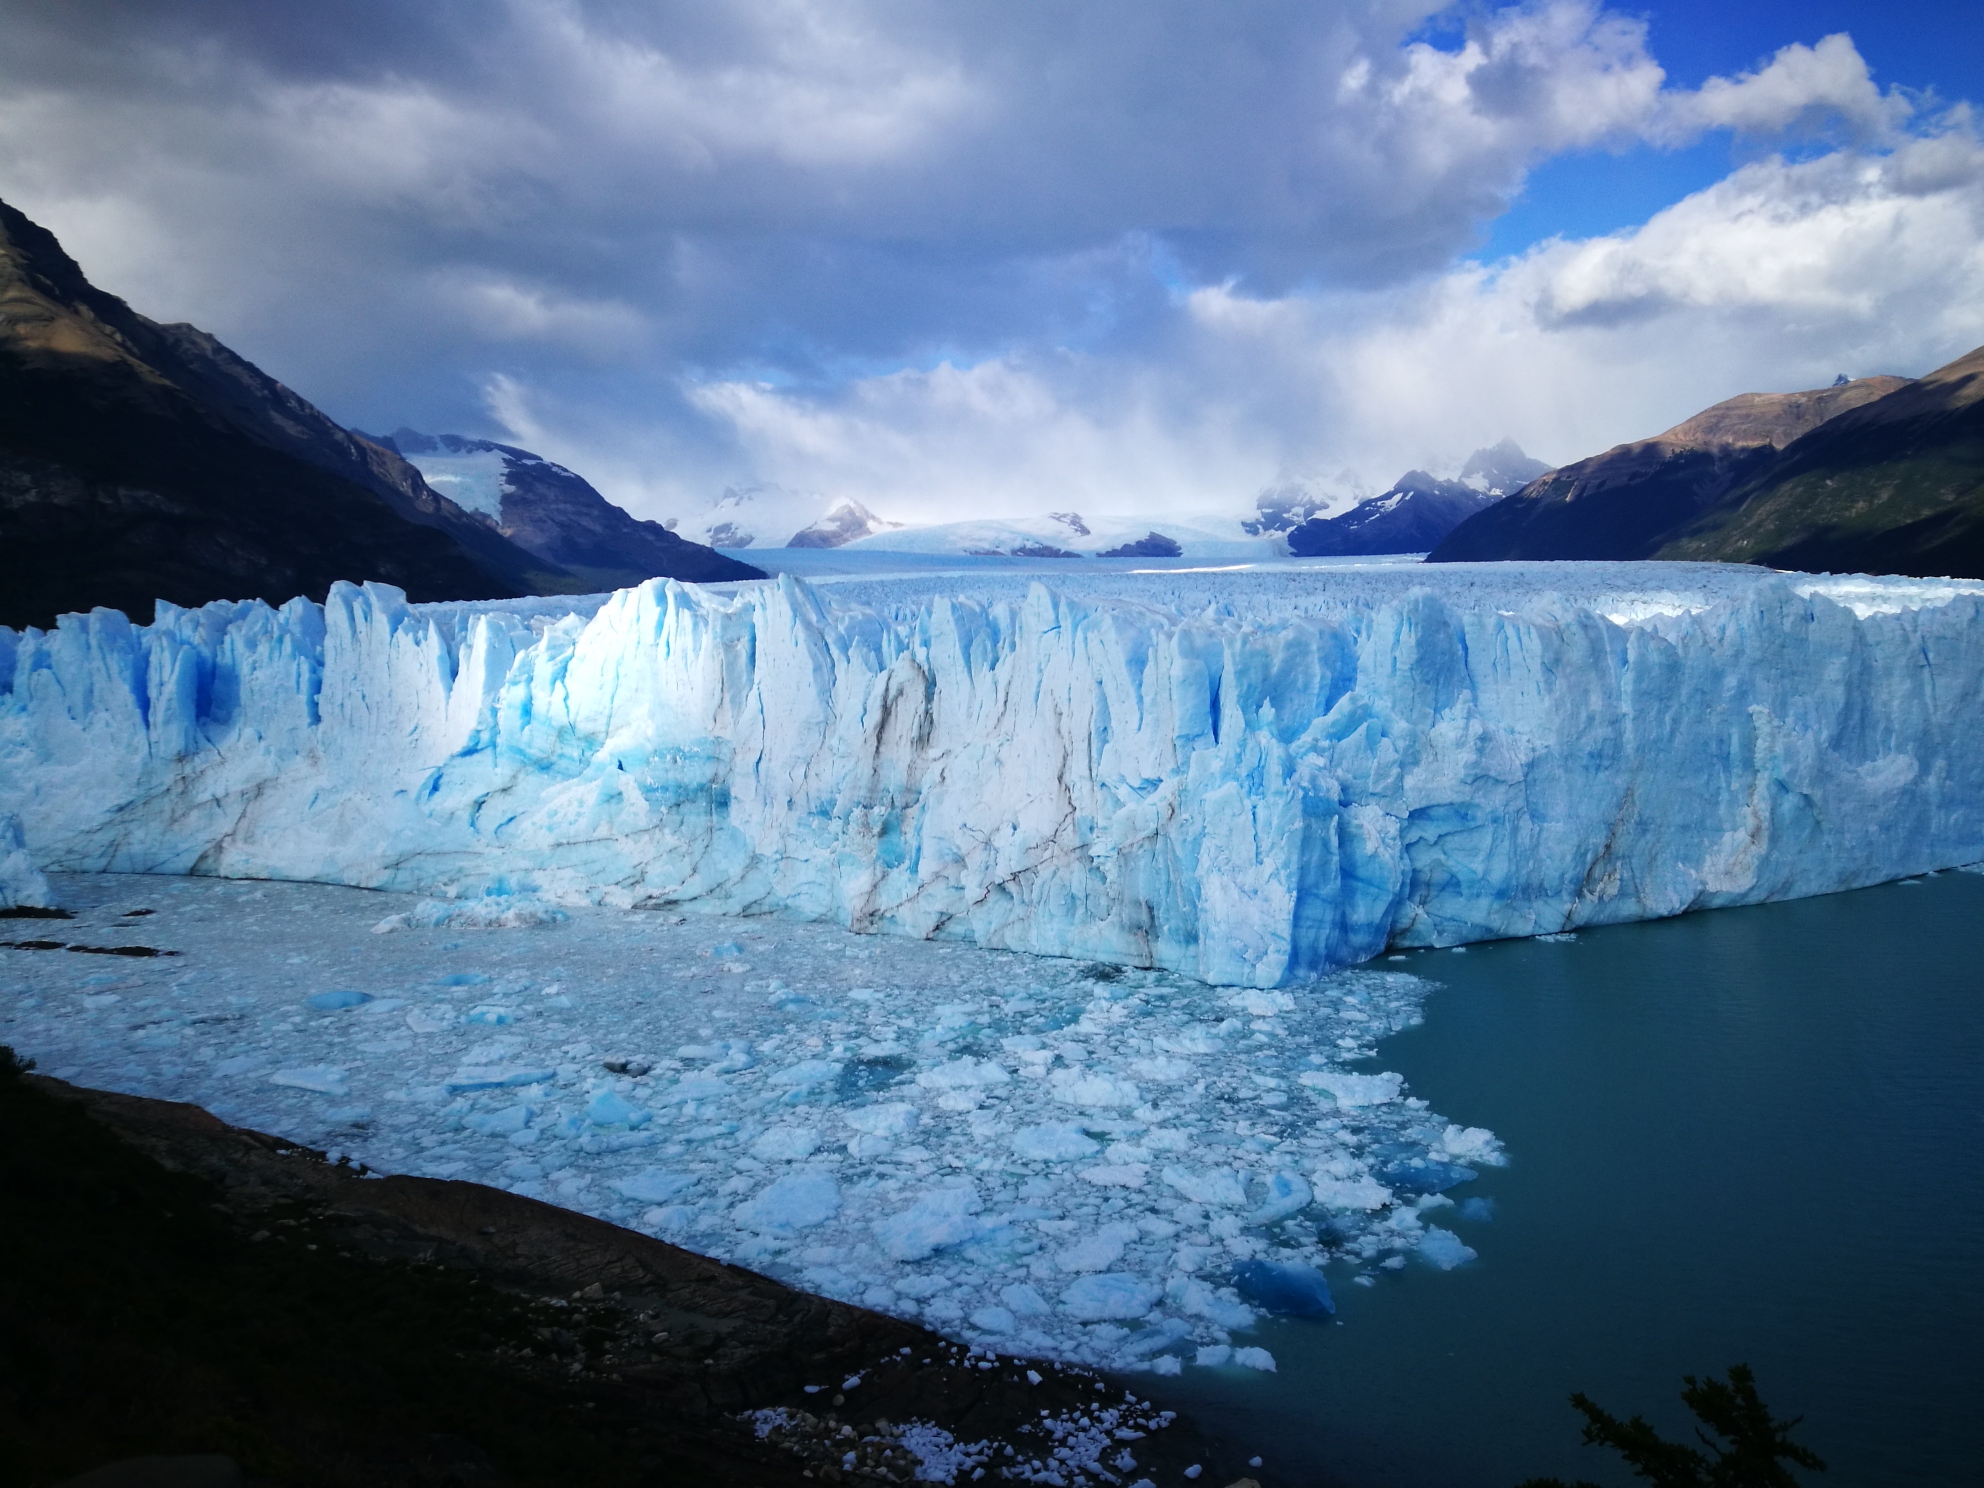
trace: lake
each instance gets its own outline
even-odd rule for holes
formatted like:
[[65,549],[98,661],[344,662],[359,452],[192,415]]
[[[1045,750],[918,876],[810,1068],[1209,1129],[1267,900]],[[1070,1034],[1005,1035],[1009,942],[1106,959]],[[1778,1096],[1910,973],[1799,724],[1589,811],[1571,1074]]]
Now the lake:
[[1806,1417],[1796,1435],[1831,1464],[1819,1481],[1875,1485],[1975,1482],[1984,1303],[1977,1278],[1984,1232],[1984,877],[1955,872],[1864,891],[1583,932],[1574,943],[1503,942],[1379,963],[1439,980],[1422,1025],[1386,1041],[1374,1066],[1404,1072],[1415,1092],[1457,1121],[1494,1128],[1512,1160],[1452,1194],[1492,1201],[1486,1222],[1443,1213],[1481,1258],[1444,1275],[1418,1265],[1366,1289],[1336,1271],[1337,1322],[1272,1324],[1260,1337],[1280,1362],[1274,1377],[1189,1370],[1160,1395],[1203,1416],[1297,1482],[1395,1488],[1513,1485],[1532,1474],[1629,1482],[1615,1455],[1579,1446],[1581,1421],[1565,1398],[1580,1389],[1620,1416],[1641,1412],[1671,1438],[1695,1424],[1677,1398],[1682,1378],[1748,1362],[1775,1414]]

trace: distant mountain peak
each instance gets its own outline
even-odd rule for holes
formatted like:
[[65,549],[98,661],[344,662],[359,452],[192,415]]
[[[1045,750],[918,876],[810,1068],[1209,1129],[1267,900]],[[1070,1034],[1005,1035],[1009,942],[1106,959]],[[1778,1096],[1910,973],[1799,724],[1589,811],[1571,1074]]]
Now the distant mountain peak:
[[1458,478],[1460,483],[1478,491],[1496,495],[1511,494],[1551,469],[1546,463],[1528,456],[1512,438],[1505,437],[1494,446],[1476,450],[1464,465]]
[[105,605],[147,620],[157,598],[183,605],[253,597],[280,603],[299,594],[322,596],[337,579],[384,581],[419,599],[508,597],[568,580],[438,494],[399,456],[338,426],[309,402],[194,325],[156,323],[92,285],[50,232],[0,202],[0,489],[0,622],[46,624],[59,612]]
[[761,571],[685,539],[660,523],[637,519],[607,499],[578,474],[531,451],[491,440],[453,434],[430,434],[404,427],[378,439],[416,465],[428,483],[522,548],[603,588],[621,588],[657,576],[707,582],[762,577]]

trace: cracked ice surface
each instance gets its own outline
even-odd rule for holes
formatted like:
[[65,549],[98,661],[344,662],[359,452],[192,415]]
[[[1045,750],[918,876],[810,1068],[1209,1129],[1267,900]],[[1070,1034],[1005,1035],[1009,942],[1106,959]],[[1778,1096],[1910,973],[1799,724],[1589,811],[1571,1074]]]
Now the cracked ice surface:
[[1474,1254],[1438,1220],[1447,1191],[1502,1157],[1492,1134],[1446,1121],[1381,1070],[1352,1071],[1387,1034],[1415,1022],[1428,982],[1400,972],[1350,971],[1295,990],[1221,989],[1158,972],[847,933],[831,926],[584,907],[552,917],[517,899],[511,913],[442,924],[403,896],[325,886],[118,875],[57,875],[56,895],[76,919],[36,923],[36,937],[99,948],[138,944],[179,954],[146,960],[0,948],[0,1038],[61,1079],[206,1105],[225,1118],[351,1156],[379,1170],[474,1179],[581,1210],[1000,1351],[1172,1374],[1188,1362],[1274,1367],[1244,1336],[1262,1308],[1308,1316],[1329,1308],[1326,1267],[1341,1283],[1414,1255],[1444,1269]]
[[1005,572],[690,588],[657,581],[610,596],[410,607],[390,588],[335,586],[327,604],[168,606],[149,628],[102,610],[48,633],[0,631],[0,814],[18,814],[29,853],[42,869],[184,872],[339,883],[469,898],[524,888],[563,905],[651,903],[830,920],[856,929],[1157,967],[1225,985],[1288,986],[1395,946],[1447,945],[1839,890],[1978,859],[1984,844],[1984,586],[1963,582],[1780,575],[1733,565],[1501,564],[1194,572],[1057,571],[1051,588]]

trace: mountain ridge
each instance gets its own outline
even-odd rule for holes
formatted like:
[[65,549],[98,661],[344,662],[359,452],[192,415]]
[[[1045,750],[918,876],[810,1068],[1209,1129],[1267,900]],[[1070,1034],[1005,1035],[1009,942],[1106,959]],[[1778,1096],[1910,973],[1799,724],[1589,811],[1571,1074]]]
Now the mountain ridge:
[[[429,435],[403,426],[390,435],[359,437],[403,460],[435,487],[481,474],[485,479],[471,498],[456,503],[514,544],[599,588],[624,588],[659,575],[695,582],[721,582],[765,577],[762,571],[688,540],[658,522],[639,519],[612,503],[576,472],[521,447],[455,434]],[[496,457],[474,474],[449,468],[451,463],[479,455]]]
[[599,585],[528,550],[433,489],[402,456],[346,429],[205,331],[187,324],[161,325],[94,285],[50,231],[0,201],[0,625],[49,626],[63,613],[106,606],[146,622],[159,598],[187,607],[219,599],[323,597],[332,582],[373,580],[395,585],[415,601],[507,598],[532,593],[581,592]]
[[1552,469],[1458,525],[1428,556],[1432,562],[1652,558],[1691,522],[1768,471],[1787,447],[1827,422],[1907,387],[1908,379],[1876,375],[1817,390],[1778,394],[1746,393],[1726,399],[1649,438],[1621,443],[1599,454]]

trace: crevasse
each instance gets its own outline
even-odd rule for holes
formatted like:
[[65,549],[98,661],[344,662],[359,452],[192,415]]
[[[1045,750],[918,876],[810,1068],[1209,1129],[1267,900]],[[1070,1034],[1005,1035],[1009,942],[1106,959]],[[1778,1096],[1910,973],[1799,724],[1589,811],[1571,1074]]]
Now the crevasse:
[[656,581],[597,600],[410,606],[390,587],[337,585],[325,604],[165,606],[146,628],[103,609],[26,635],[0,631],[0,812],[17,814],[40,867],[311,880],[462,896],[530,889],[560,899],[828,918],[853,928],[1164,968],[1223,985],[1280,986],[1402,946],[1443,945],[1827,892],[1984,857],[1984,587],[1747,573],[1687,595],[1542,585],[1533,569],[1497,578],[1458,567],[1318,589],[1105,589],[1085,596],[1041,586],[967,600],[912,586],[890,603],[864,603],[790,579],[716,592]]

